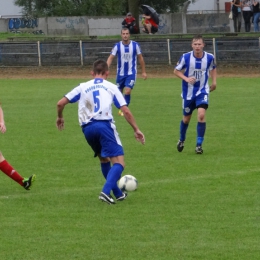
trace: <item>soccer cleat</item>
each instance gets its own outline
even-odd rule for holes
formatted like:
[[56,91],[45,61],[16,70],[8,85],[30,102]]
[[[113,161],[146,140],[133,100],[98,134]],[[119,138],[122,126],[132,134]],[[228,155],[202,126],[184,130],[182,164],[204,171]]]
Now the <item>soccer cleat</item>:
[[182,151],[184,148],[184,141],[180,141],[180,139],[177,144],[177,149],[179,152],[183,152]]
[[115,202],[113,198],[109,195],[104,194],[106,193],[101,192],[99,196],[99,199],[103,202],[105,202],[109,204],[109,205],[114,204],[115,204]]
[[123,192],[123,195],[115,199],[118,201],[122,201],[126,199],[128,195],[127,193]]
[[30,190],[30,186],[31,187],[33,182],[35,181],[36,175],[32,174],[34,175],[32,175],[28,178],[24,178],[23,182],[23,186],[26,190]]
[[124,116],[123,112],[120,110],[118,112],[119,117],[120,116]]
[[198,154],[202,154],[203,152],[203,150],[201,146],[197,146],[195,150],[195,153]]

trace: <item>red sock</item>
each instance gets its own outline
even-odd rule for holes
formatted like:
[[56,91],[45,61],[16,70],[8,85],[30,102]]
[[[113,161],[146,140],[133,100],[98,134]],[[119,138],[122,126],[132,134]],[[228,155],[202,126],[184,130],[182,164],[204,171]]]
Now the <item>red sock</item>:
[[5,160],[0,163],[0,170],[3,172],[12,179],[18,183],[22,186],[23,186],[23,182],[22,182],[24,178],[16,172],[10,164]]

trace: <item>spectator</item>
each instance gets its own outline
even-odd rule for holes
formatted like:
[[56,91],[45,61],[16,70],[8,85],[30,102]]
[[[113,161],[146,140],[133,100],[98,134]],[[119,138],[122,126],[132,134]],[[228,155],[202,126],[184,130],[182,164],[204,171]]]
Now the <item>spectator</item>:
[[260,1],[258,0],[253,0],[253,18],[254,28],[254,32],[259,32],[259,24],[260,12],[259,3]]
[[250,32],[251,28],[251,23],[250,19],[251,20],[252,13],[251,6],[252,8],[251,0],[242,0],[242,4],[241,5],[243,14],[243,18],[245,23],[245,32]]
[[129,11],[126,16],[122,23],[122,28],[128,28],[130,32],[130,34],[134,34],[138,32],[136,24],[136,20]]
[[241,4],[240,0],[234,0],[231,2],[232,8],[233,17],[234,31],[236,32],[240,32],[241,28],[242,15],[241,8]]
[[143,14],[143,16],[141,17],[143,17],[142,21],[144,28],[143,27],[143,32],[150,34],[150,35],[156,33],[158,30],[158,25],[150,15],[147,15]]

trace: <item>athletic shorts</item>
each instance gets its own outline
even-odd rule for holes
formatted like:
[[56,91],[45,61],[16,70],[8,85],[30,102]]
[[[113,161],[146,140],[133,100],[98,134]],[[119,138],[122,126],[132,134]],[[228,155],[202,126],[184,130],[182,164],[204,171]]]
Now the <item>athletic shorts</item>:
[[122,146],[115,124],[114,124],[108,120],[93,120],[93,121],[84,126],[82,126],[82,130],[88,143],[91,147],[94,152],[94,157],[98,156],[96,155],[102,155],[100,156],[104,158],[107,157],[114,157],[122,155],[124,155],[123,147]]
[[183,99],[182,106],[183,110],[183,114],[184,116],[191,115],[193,111],[197,108],[202,105],[206,107],[204,108],[207,109],[208,105],[208,94],[207,94],[204,93],[197,96],[190,100],[187,100]]
[[132,89],[133,89],[133,88],[135,84],[136,79],[136,75],[119,76],[118,74],[116,81],[116,85],[117,83],[118,88],[122,90],[124,87],[128,87]]

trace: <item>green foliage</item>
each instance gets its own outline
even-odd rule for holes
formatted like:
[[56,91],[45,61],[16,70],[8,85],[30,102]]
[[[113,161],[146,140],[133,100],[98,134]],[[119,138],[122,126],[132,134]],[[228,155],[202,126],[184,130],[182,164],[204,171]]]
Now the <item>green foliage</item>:
[[219,78],[217,91],[211,93],[210,106],[207,112],[207,129],[204,144],[204,155],[194,154],[196,135],[196,115],[192,118],[188,131],[184,150],[181,154],[176,151],[181,115],[180,79],[172,78],[168,79],[160,78],[143,80],[139,78],[134,89],[130,107],[141,129],[146,134],[146,143],[144,147],[135,141],[132,130],[123,117],[115,116],[118,131],[124,145],[126,165],[124,174],[133,174],[139,181],[138,191],[129,193],[127,200],[112,206],[101,203],[98,199],[98,195],[104,182],[97,159],[93,157],[93,153],[87,144],[78,125],[76,104],[68,105],[65,110],[65,131],[59,132],[55,126],[57,101],[72,88],[86,79],[1,79],[1,101],[5,114],[7,132],[1,136],[1,150],[8,161],[24,176],[36,173],[37,179],[31,191],[27,191],[1,173],[0,206],[1,231],[0,258],[6,260],[24,259],[33,260],[96,259],[109,260],[141,260],[145,259],[162,260],[224,260],[238,260],[259,259],[259,213],[260,209],[259,196],[259,140],[258,135],[260,124],[258,117],[259,98],[257,94],[259,83],[259,78]]
[[[155,0],[140,0],[140,4],[144,4],[149,5],[154,8],[157,12],[158,14],[167,12],[172,13],[179,11],[180,7],[184,4],[183,3],[187,1],[188,0],[174,0],[176,1],[170,0],[159,0],[161,1]],[[128,0],[130,1],[132,0]]]
[[133,11],[131,7],[135,6],[137,8],[141,6],[141,4],[147,4],[155,8],[158,13],[163,13],[167,11],[172,12],[177,11],[180,5],[182,5],[185,0],[176,0],[178,1],[166,0],[157,1],[149,0],[15,0],[15,4],[23,8],[24,14],[28,16],[38,17],[47,16],[82,16],[86,15],[91,16],[114,15],[122,15],[126,14],[129,10]]
[[16,0],[15,4],[20,6],[24,8],[24,12],[31,16],[80,16],[87,15],[91,16],[112,15],[119,15],[125,12],[125,6],[126,4],[124,0],[94,0],[96,1],[90,0],[31,0]]

